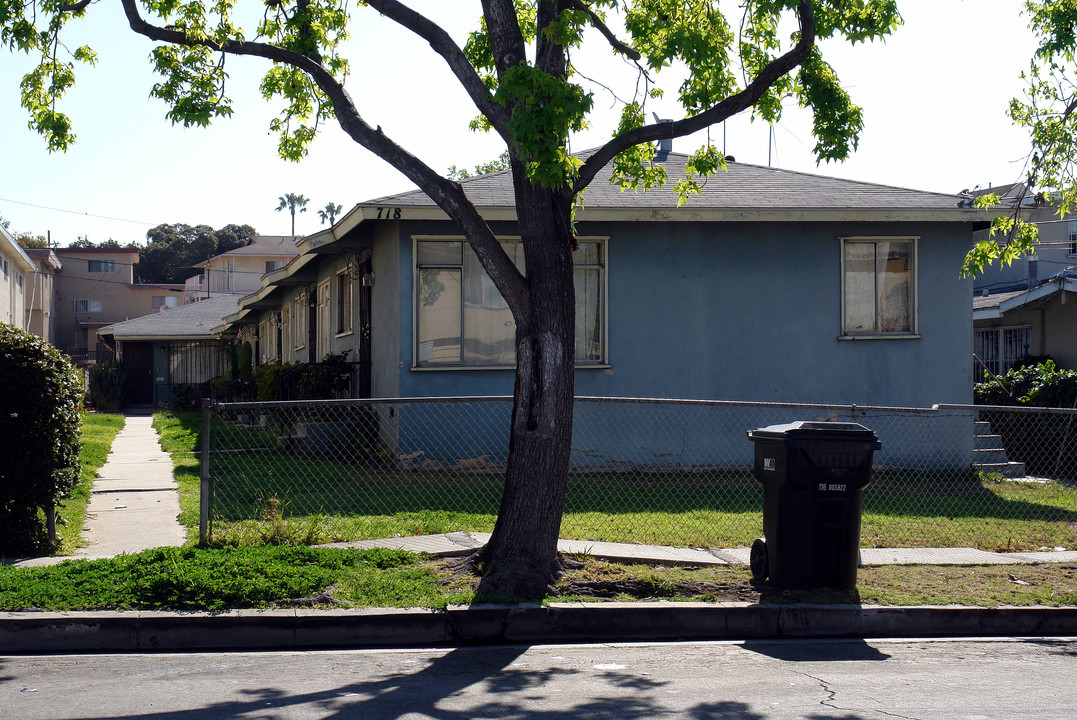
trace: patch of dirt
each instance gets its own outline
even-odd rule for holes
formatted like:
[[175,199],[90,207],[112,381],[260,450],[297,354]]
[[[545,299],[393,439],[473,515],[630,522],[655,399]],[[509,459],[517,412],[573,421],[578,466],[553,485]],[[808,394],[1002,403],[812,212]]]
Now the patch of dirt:
[[642,600],[651,599],[703,599],[714,602],[759,602],[761,591],[750,583],[694,581],[685,579],[677,582],[656,584],[635,579],[593,580],[568,579],[559,583],[555,589],[557,597],[574,597],[604,599],[629,598]]

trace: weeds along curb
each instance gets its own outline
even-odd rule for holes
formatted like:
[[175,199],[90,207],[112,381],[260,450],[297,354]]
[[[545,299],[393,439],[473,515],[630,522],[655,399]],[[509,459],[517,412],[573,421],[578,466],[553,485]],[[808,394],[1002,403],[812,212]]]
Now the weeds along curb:
[[345,648],[579,642],[905,637],[1077,636],[1077,607],[883,607],[848,605],[787,605],[680,603],[556,603],[545,606],[480,605],[439,610],[411,609],[315,610],[245,610],[214,613],[121,612],[67,613],[0,613],[0,653]]

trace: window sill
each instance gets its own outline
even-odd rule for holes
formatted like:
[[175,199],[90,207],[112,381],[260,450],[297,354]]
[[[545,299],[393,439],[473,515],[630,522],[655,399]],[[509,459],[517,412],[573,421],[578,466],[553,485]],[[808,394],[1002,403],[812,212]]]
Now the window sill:
[[351,329],[335,333],[335,338],[340,338],[352,335],[354,331]]
[[913,340],[922,338],[919,334],[913,333],[879,333],[881,334],[847,335],[841,335],[836,338],[840,341],[853,341],[876,340]]
[[[410,370],[414,372],[470,371],[488,371],[493,370],[516,371],[516,365],[447,365],[412,365]],[[611,368],[611,364],[595,364],[590,363],[574,365],[576,371],[594,369],[603,370]]]

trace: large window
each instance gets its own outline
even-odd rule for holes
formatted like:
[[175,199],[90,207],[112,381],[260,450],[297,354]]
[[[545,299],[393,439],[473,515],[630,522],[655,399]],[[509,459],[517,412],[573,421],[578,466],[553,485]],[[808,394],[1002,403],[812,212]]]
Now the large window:
[[88,260],[88,272],[94,273],[95,272],[115,272],[115,260]]
[[886,336],[915,334],[915,244],[914,238],[844,238],[842,242],[843,292],[843,335],[848,336]]
[[[451,365],[482,366],[514,365],[515,361],[515,323],[507,304],[481,266],[470,246],[464,241],[420,240],[416,244],[416,275],[417,365],[426,367]],[[582,241],[573,255],[576,299],[576,331],[575,356],[577,364],[600,363],[605,361],[604,330],[605,306],[604,244],[598,241]],[[519,241],[505,241],[502,245],[515,265],[524,271],[524,248]]]

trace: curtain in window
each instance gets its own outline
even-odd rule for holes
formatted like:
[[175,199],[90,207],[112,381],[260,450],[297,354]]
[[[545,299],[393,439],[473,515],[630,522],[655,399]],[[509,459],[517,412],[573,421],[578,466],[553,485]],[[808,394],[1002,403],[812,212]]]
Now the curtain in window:
[[594,362],[602,360],[601,301],[601,271],[597,268],[575,268],[574,273],[574,280],[576,299],[575,334],[575,361],[580,362]]
[[845,306],[844,311],[845,325],[844,332],[851,333],[876,332],[877,328],[875,320],[875,244],[870,242],[846,242],[845,247],[845,261],[844,265],[845,277]]
[[[509,364],[515,361],[515,322],[506,302],[482,267],[476,255],[469,246],[464,248],[463,259],[463,323],[465,340],[463,362],[470,364]],[[523,259],[515,257],[522,249],[518,243],[503,246],[511,259],[519,265]]]
[[911,332],[911,244],[906,241],[895,242],[879,241],[876,246],[879,265],[878,270],[879,281],[878,312],[879,331],[884,332]]
[[438,362],[459,363],[461,359],[461,309],[460,305],[461,275],[460,270],[437,268],[421,268],[419,272],[419,334],[418,359],[420,363],[434,363]]

